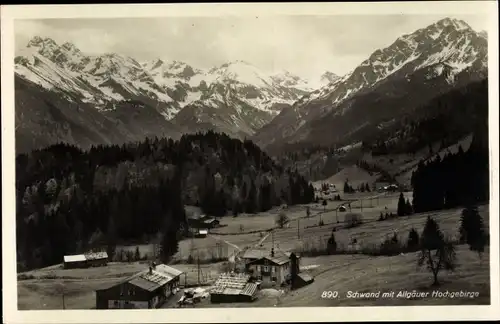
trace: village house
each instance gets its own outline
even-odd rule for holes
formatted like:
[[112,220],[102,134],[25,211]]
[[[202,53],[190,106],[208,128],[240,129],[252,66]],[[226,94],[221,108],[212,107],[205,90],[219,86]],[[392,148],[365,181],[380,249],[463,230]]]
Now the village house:
[[[300,272],[300,257],[292,252],[286,252],[272,248],[271,251],[263,249],[249,249],[243,252],[238,258],[237,269],[250,275],[252,280],[257,280],[261,282],[262,286],[281,286],[291,284],[294,289],[309,284],[314,280],[310,275]],[[296,277],[292,278],[293,271],[292,270],[294,266]]]
[[221,274],[210,291],[210,299],[211,303],[221,303],[244,302],[250,302],[256,299],[256,293],[258,289],[258,284],[250,282],[251,277],[247,274],[225,273],[226,274]]
[[192,229],[207,229],[214,228],[218,226],[219,226],[219,221],[212,217],[209,217],[203,214],[195,214],[187,218],[189,227]]
[[96,290],[96,309],[151,309],[160,307],[167,299],[175,294],[180,284],[180,277],[183,272],[169,266],[163,264],[157,265],[152,264],[149,269],[141,272],[111,286]]
[[251,261],[246,264],[246,268],[251,277],[262,282],[263,285],[276,285],[280,286],[285,284],[290,279],[291,269],[291,261],[289,256],[280,251],[275,252],[272,248],[271,252],[257,259]]

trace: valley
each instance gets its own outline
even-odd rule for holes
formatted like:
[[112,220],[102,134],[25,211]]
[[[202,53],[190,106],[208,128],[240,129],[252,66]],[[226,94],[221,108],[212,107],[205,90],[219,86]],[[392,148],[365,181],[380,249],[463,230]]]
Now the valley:
[[[318,77],[304,78],[286,70],[268,71],[241,59],[202,68],[177,60],[136,58],[118,53],[83,53],[76,44],[35,36],[15,54],[17,301],[19,310],[92,309],[119,305],[105,295],[120,287],[119,301],[135,299],[135,289],[123,292],[128,280],[142,274],[168,278],[153,299],[153,286],[141,303],[149,308],[200,307],[268,307],[458,305],[485,305],[490,303],[490,168],[489,154],[487,36],[459,19],[445,18],[400,36],[385,47],[373,51],[349,72],[338,76],[327,67]],[[219,283],[244,278],[247,273],[253,302],[210,302],[208,296]],[[349,298],[348,292],[368,293],[418,291],[476,291],[475,298]],[[200,288],[205,296],[198,302],[177,302],[187,288]],[[94,254],[105,255],[103,266],[95,267]],[[157,265],[171,267],[174,274],[154,270]],[[72,262],[84,262],[87,268],[72,268]],[[333,298],[320,295],[328,291],[340,294]],[[109,299],[100,305],[98,291]],[[165,304],[156,304],[164,296]]]

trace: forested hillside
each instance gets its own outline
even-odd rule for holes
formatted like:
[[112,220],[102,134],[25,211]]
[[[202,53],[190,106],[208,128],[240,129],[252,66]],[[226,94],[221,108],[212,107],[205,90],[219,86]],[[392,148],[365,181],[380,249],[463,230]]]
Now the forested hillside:
[[178,141],[156,138],[120,146],[99,146],[83,151],[71,145],[61,144],[17,156],[16,165],[18,270],[44,266],[61,262],[64,254],[81,252],[94,247],[107,247],[111,254],[115,244],[129,240],[137,241],[160,234],[165,258],[176,252],[177,240],[183,236],[186,222],[183,205],[198,205],[208,214],[216,216],[232,215],[237,216],[239,212],[255,213],[283,203],[291,204],[308,203],[314,199],[314,190],[305,179],[296,173],[282,168],[250,141],[240,141],[219,133],[209,132],[204,134],[185,135]]
[[460,148],[456,154],[446,154],[443,159],[438,155],[425,163],[421,162],[413,173],[411,180],[413,191],[413,207],[415,212],[420,212],[466,206],[489,201],[489,162],[488,139],[488,132],[483,130],[475,133],[474,138],[469,149],[465,152]]
[[362,143],[364,148],[372,151],[372,155],[389,154],[413,153],[436,142],[441,142],[441,148],[453,144],[479,127],[487,125],[488,121],[488,80],[485,79],[445,93],[437,97],[418,109],[418,113],[409,113],[403,118],[389,122],[385,125],[381,125],[381,130],[373,140],[366,140]]

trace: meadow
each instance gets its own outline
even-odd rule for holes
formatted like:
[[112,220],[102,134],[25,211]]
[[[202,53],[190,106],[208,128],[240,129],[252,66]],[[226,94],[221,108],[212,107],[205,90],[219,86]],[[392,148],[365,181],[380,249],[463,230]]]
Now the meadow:
[[[295,206],[284,211],[290,219],[288,226],[277,228],[271,233],[266,231],[271,226],[276,227],[275,216],[282,210],[276,209],[262,215],[221,218],[222,230],[241,227],[256,229],[254,233],[229,234],[230,232],[213,233],[206,237],[182,240],[173,266],[187,273],[186,277],[181,279],[181,283],[191,285],[198,284],[198,267],[196,262],[188,265],[185,261],[189,254],[210,260],[210,254],[222,253],[228,257],[246,247],[261,246],[269,249],[273,246],[285,251],[292,250],[299,251],[322,245],[336,227],[334,234],[338,245],[346,245],[354,238],[362,245],[379,244],[389,235],[397,234],[402,242],[406,242],[409,230],[414,227],[420,234],[428,216],[432,216],[438,223],[444,234],[450,237],[457,236],[462,208],[452,209],[400,217],[378,222],[380,212],[396,213],[398,194],[376,194],[352,195],[351,199],[365,199],[351,203],[351,212],[362,214],[363,222],[360,226],[348,229],[344,227],[344,215],[350,212],[337,212],[333,209],[343,202],[329,202],[324,213],[324,206],[314,204],[310,205],[311,217],[306,216],[306,206]],[[221,307],[298,306],[320,306],[458,304],[483,304],[489,302],[489,252],[485,253],[481,260],[463,244],[456,247],[459,266],[453,273],[442,272],[439,276],[442,282],[440,290],[456,290],[479,291],[479,297],[472,299],[429,298],[421,299],[390,298],[386,299],[352,299],[346,297],[347,291],[365,292],[410,290],[429,291],[432,280],[430,272],[416,266],[417,254],[413,253],[391,256],[371,256],[360,254],[343,254],[301,258],[301,267],[315,277],[315,282],[296,291],[287,292],[279,297],[275,295],[268,296],[261,292],[262,298],[251,304],[212,305],[206,301],[198,307]],[[66,309],[89,309],[95,306],[95,289],[110,284],[147,268],[147,262],[112,263],[105,267],[65,270],[59,265],[20,274],[18,282],[18,309],[62,309],[63,291]],[[227,262],[200,262],[200,282],[208,284],[214,281],[219,273],[227,270]],[[478,209],[487,228],[489,224],[489,205],[481,205]],[[321,291],[338,291],[340,297],[333,299],[321,298]],[[320,219],[325,225],[319,225]],[[410,197],[412,193],[404,193]]]

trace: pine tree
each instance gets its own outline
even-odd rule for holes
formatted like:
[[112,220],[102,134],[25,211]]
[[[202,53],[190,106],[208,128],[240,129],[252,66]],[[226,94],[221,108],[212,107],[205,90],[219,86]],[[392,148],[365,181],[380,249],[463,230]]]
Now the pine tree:
[[402,216],[406,215],[406,204],[403,193],[401,191],[399,198],[397,208],[397,214],[398,216]]
[[332,231],[330,238],[328,240],[328,253],[331,254],[335,252],[337,247],[336,239],[335,238],[334,231]]
[[411,251],[415,251],[418,249],[419,243],[419,236],[417,231],[413,228],[412,228],[409,233],[407,245],[407,248]]
[[484,224],[481,216],[475,206],[469,206],[462,211],[461,219],[460,232],[460,242],[468,244],[471,251],[477,252],[480,258],[485,249],[487,242],[487,235],[484,228]]
[[168,263],[174,254],[178,252],[178,247],[177,232],[170,222],[167,221],[163,228],[161,235],[160,252],[160,258],[164,263]]
[[141,259],[140,251],[138,245],[135,250],[134,259],[137,261]]
[[343,192],[345,193],[349,193],[351,192],[350,189],[351,189],[349,185],[347,179],[344,184]]

